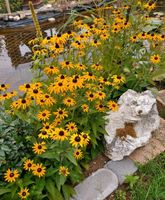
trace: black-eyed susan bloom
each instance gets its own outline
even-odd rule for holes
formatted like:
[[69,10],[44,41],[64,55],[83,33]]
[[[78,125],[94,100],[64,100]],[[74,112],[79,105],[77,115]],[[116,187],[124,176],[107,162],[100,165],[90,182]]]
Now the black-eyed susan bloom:
[[42,91],[38,88],[31,88],[27,91],[27,95],[30,97],[35,98],[39,97],[42,93]]
[[56,100],[49,94],[45,94],[40,96],[43,97],[44,100],[44,104],[47,106],[51,106],[56,103]]
[[115,102],[110,100],[107,104],[108,108],[112,110],[113,111],[117,111],[119,109],[119,105]]
[[0,91],[4,91],[8,89],[10,86],[9,84],[0,84]]
[[63,101],[63,102],[66,106],[70,107],[75,105],[75,100],[74,99],[70,97],[66,97]]
[[38,119],[44,121],[49,120],[51,113],[50,115],[50,111],[46,110],[42,111],[40,111],[37,116]]
[[89,112],[89,106],[86,104],[82,104],[81,107],[84,113],[85,112]]
[[82,71],[86,70],[86,66],[82,64],[76,64],[75,67],[76,69]]
[[65,125],[67,130],[71,132],[76,132],[78,130],[77,126],[74,122],[70,122]]
[[74,65],[69,61],[64,61],[60,63],[62,68],[62,69],[66,69],[70,70],[70,69],[74,68]]
[[63,119],[67,117],[68,117],[68,113],[65,109],[59,108],[55,113],[54,111],[54,116],[55,114],[56,118]]
[[33,147],[32,148],[35,154],[41,154],[45,152],[47,148],[45,144],[47,143],[43,142],[40,142],[42,143],[34,143]]
[[86,94],[86,98],[87,96],[88,101],[94,101],[96,99],[96,95],[92,92],[91,91],[87,91]]
[[38,137],[42,139],[46,139],[49,138],[49,133],[51,133],[47,131],[49,130],[41,130],[41,131],[38,135]]
[[10,182],[15,182],[16,180],[19,176],[18,170],[16,169],[14,170],[8,169],[4,175],[5,181]]
[[96,103],[96,104],[95,108],[96,106],[96,110],[98,110],[100,112],[105,112],[105,106],[100,102]]
[[59,174],[67,177],[70,173],[68,168],[64,166],[60,166],[59,170]]
[[99,64],[94,64],[90,67],[93,69],[99,71],[103,70],[103,66],[102,66]]
[[31,102],[32,101],[28,98],[22,98],[24,99],[19,99],[17,100],[18,104],[18,108],[20,109],[24,109],[23,110],[30,106]]
[[81,135],[83,139],[82,144],[84,145],[82,146],[87,146],[89,144],[90,138],[89,134],[84,132],[82,132]]
[[28,159],[28,160],[25,161],[23,165],[23,168],[28,171],[32,170],[33,164],[33,160]]
[[75,149],[74,153],[73,154],[76,159],[79,160],[83,158],[83,154],[81,150],[79,149]]
[[46,167],[42,166],[42,163],[38,164],[33,165],[32,171],[33,170],[32,172],[35,176],[42,177],[45,175],[46,171]]
[[150,11],[154,9],[155,7],[156,9],[156,3],[155,3],[151,1],[149,2],[145,4],[144,3],[144,8]]
[[83,139],[82,135],[76,133],[72,135],[71,134],[70,140],[70,144],[74,147],[76,147],[81,146],[82,148],[83,144]]
[[58,68],[58,67],[53,66],[49,66],[44,68],[44,73],[48,75],[58,74],[60,72]]
[[68,88],[67,87],[67,81],[63,80],[59,81],[57,81],[53,83],[52,82],[48,88],[48,92],[49,90],[50,94],[54,93],[57,94],[61,93],[66,92]]
[[54,125],[47,122],[45,123],[43,123],[43,128],[40,130],[45,130],[51,132],[53,130],[54,126]]
[[31,84],[27,83],[19,86],[19,90],[22,92],[26,92],[31,88]]
[[29,190],[27,187],[22,189],[21,189],[19,193],[18,191],[18,194],[21,199],[25,199],[30,195]]
[[112,85],[120,84],[125,82],[125,78],[123,76],[119,75],[114,75],[111,77],[113,81]]
[[52,133],[51,135],[50,133],[50,138],[51,136],[55,137],[56,140],[64,141],[64,140],[68,139],[69,133],[68,131],[62,128],[55,128],[55,129]]
[[105,99],[106,95],[104,92],[100,91],[99,90],[96,94],[96,99],[97,97],[100,101],[101,100]]
[[157,55],[153,55],[150,57],[150,61],[155,64],[159,63],[160,61],[160,57],[157,53]]

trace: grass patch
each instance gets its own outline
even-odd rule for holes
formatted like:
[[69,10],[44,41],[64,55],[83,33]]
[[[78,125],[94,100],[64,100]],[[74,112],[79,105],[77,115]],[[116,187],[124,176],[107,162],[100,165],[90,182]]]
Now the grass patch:
[[139,179],[137,182],[131,189],[129,188],[130,195],[130,199],[133,200],[165,200],[165,152],[164,152],[161,154],[153,160],[143,166],[140,166],[138,174],[139,178]]

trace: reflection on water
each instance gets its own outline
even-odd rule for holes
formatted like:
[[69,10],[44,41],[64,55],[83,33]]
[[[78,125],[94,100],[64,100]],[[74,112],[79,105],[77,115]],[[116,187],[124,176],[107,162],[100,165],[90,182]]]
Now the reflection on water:
[[[32,75],[30,71],[31,62],[30,64],[31,58],[31,50],[29,45],[28,47],[28,43],[30,40],[35,38],[35,30],[36,29],[32,28],[21,29],[17,30],[15,29],[4,31],[0,30],[0,83],[8,83],[15,89],[18,85],[23,83],[24,82],[28,82],[32,79]],[[56,32],[55,25],[51,23],[46,23],[42,28],[43,33],[44,37],[50,36]]]

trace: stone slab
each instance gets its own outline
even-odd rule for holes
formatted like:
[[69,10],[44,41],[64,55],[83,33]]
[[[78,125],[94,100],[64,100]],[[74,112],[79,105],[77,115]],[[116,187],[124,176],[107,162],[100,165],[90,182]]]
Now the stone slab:
[[124,181],[126,176],[129,175],[130,175],[137,171],[138,168],[137,167],[132,160],[127,157],[126,156],[123,160],[117,161],[109,161],[104,167],[109,169],[113,171],[117,176],[119,181],[119,184],[122,184]]
[[162,152],[165,151],[165,120],[161,118],[160,123],[160,125],[158,129],[153,133],[153,137],[150,139],[148,144],[143,147],[137,149],[128,157],[131,159],[136,162],[141,163],[139,164],[144,164],[148,162],[148,161],[153,159]]
[[157,98],[157,104],[158,110],[160,114],[163,112],[165,113],[165,90],[160,90],[162,91],[159,91]]
[[117,177],[111,170],[102,168],[93,173],[92,175],[87,178],[82,182],[75,187],[76,194],[75,196],[70,199],[72,200],[103,200],[115,190],[118,186],[118,179]]

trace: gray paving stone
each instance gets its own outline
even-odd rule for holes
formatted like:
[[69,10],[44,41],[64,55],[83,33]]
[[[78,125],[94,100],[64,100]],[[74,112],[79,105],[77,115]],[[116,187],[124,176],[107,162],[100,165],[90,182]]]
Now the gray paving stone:
[[126,157],[127,158],[122,159],[124,160],[118,161],[109,161],[104,167],[111,170],[117,175],[119,182],[119,184],[122,184],[124,182],[125,178],[125,176],[130,175],[137,171],[138,168],[136,166],[132,160]]
[[75,188],[77,194],[72,198],[69,200],[103,200],[116,189],[117,189],[118,185],[118,179],[116,175],[110,170],[108,169],[102,168],[93,173],[93,174],[85,179],[82,183],[78,184]]

